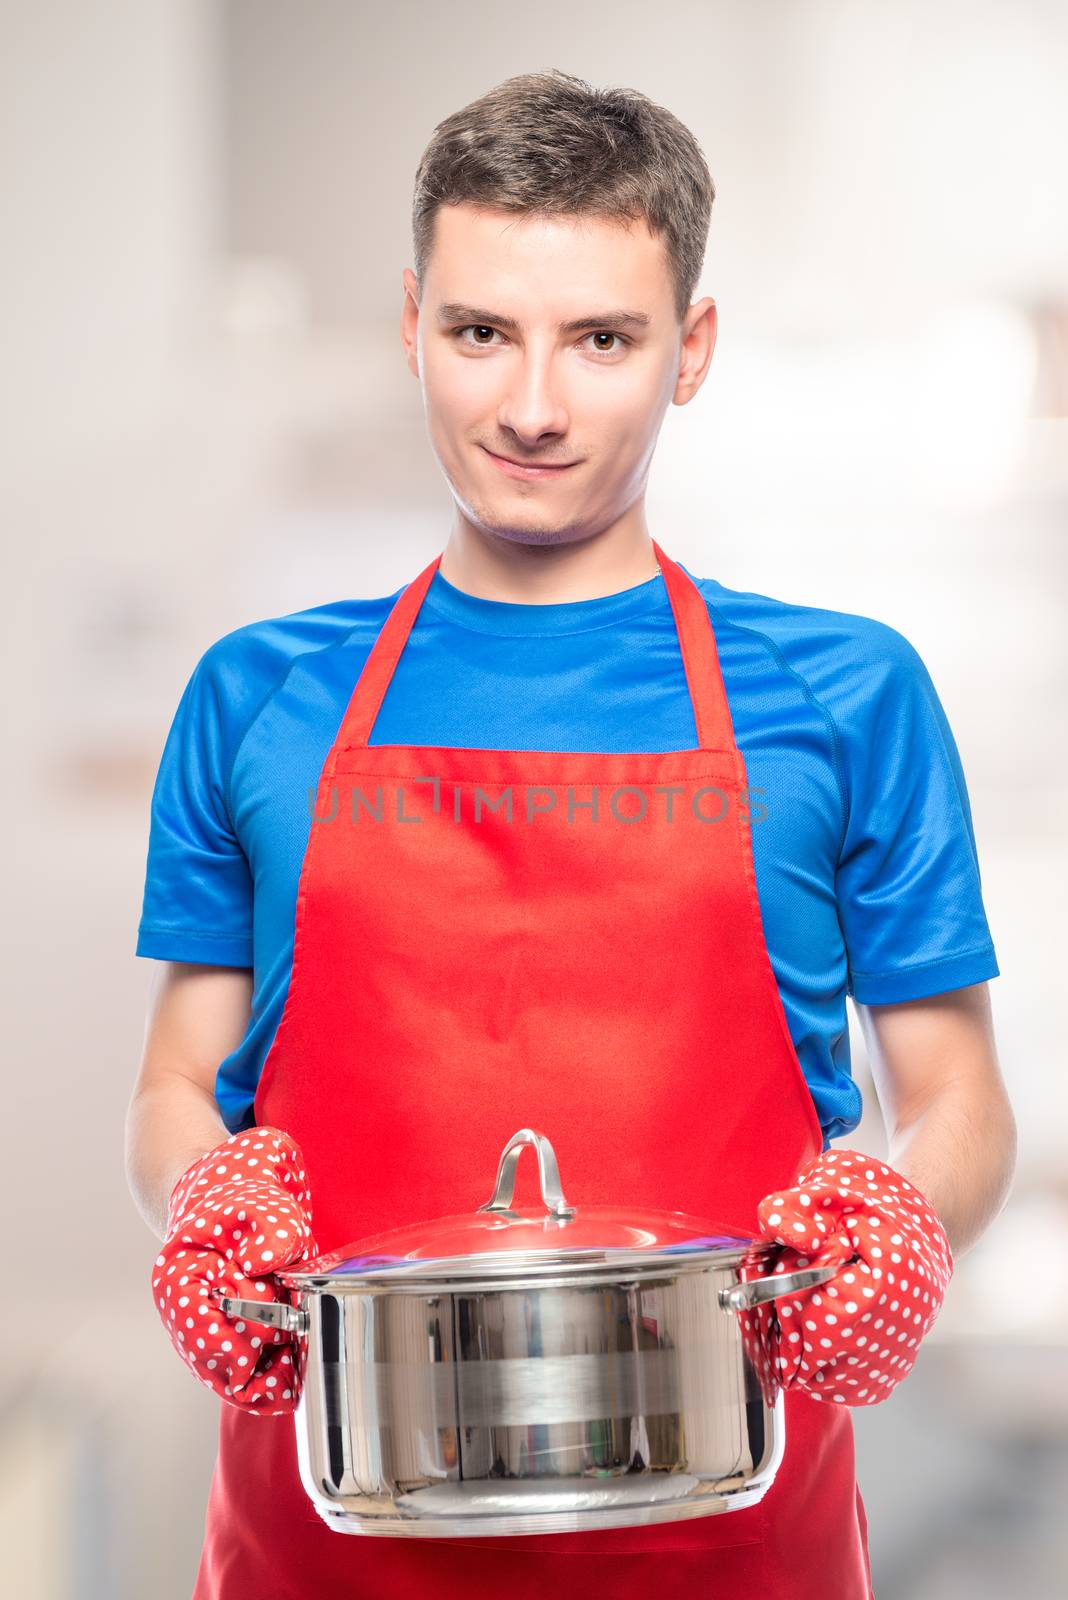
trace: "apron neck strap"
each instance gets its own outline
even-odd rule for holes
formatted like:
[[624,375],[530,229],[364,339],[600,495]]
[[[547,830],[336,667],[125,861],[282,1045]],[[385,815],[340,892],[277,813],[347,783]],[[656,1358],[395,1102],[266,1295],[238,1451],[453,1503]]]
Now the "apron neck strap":
[[660,565],[676,625],[687,683],[692,703],[699,748],[735,753],[736,748],[731,717],[720,667],[717,645],[706,603],[695,583],[681,567],[667,556],[656,541],[652,540],[653,551]]
[[[736,748],[715,639],[705,600],[691,578],[652,540],[652,547],[663,575],[676,626],[700,749],[734,752]],[[353,692],[336,743],[338,748],[366,747],[383,700],[418,613],[443,556],[439,553],[399,594],[373,646]]]

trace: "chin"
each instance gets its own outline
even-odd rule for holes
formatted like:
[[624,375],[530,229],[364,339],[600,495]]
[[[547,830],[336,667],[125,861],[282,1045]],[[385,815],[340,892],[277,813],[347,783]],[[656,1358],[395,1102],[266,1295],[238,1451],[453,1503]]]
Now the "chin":
[[469,516],[474,525],[488,535],[511,543],[535,546],[549,546],[578,541],[583,535],[570,528],[548,527],[544,526],[528,527],[517,525],[514,519],[507,522],[495,522],[489,519]]

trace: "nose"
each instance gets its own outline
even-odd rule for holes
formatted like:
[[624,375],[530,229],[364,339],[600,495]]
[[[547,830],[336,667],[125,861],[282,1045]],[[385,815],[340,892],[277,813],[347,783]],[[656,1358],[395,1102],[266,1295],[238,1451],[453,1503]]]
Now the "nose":
[[529,349],[518,354],[515,363],[510,366],[509,381],[498,406],[497,419],[500,426],[511,433],[528,448],[535,448],[547,438],[567,433],[568,414],[552,369],[552,355]]

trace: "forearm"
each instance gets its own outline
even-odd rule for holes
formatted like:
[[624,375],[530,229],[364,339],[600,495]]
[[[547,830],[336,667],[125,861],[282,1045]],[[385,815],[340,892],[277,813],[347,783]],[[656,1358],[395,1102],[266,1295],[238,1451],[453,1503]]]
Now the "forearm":
[[165,1238],[169,1197],[178,1179],[194,1161],[231,1137],[214,1098],[191,1081],[176,1074],[166,1082],[139,1090],[131,1100],[126,1117],[126,1179],[141,1214],[152,1232],[161,1240]]
[[1015,1120],[1006,1094],[963,1082],[943,1087],[922,1112],[906,1123],[899,1123],[889,1136],[888,1162],[920,1190],[944,1226],[955,1259],[970,1249],[1001,1210],[1010,1189],[1015,1164],[1017,1143]]

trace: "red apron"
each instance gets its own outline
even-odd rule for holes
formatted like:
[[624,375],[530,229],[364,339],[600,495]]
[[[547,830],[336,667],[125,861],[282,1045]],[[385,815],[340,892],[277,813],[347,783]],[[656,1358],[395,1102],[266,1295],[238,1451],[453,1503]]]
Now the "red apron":
[[[674,611],[699,747],[662,753],[578,753],[368,744],[369,735],[440,555],[398,597],[361,673],[322,773],[299,885],[292,975],[284,1011],[254,1098],[255,1123],[286,1129],[302,1146],[321,1251],[403,1224],[476,1209],[489,1198],[500,1152],[519,1127],[536,1127],[552,1140],[571,1203],[683,1210],[757,1233],[756,1204],[823,1149],[820,1125],[790,1036],[762,931],[745,797],[747,772],[735,743],[712,626],[700,590],[653,542]],[[772,1600],[871,1600],[865,1516],[855,1479],[851,1412],[788,1392],[785,1457],[772,1487],[756,1507],[674,1523],[567,1534],[427,1540],[336,1533],[317,1514],[299,1478],[294,1417],[257,1417],[224,1403],[195,1600],[357,1600],[456,1595],[464,1600],[736,1595],[742,1583]],[[538,1204],[534,1163],[520,1163],[516,1205]]]

